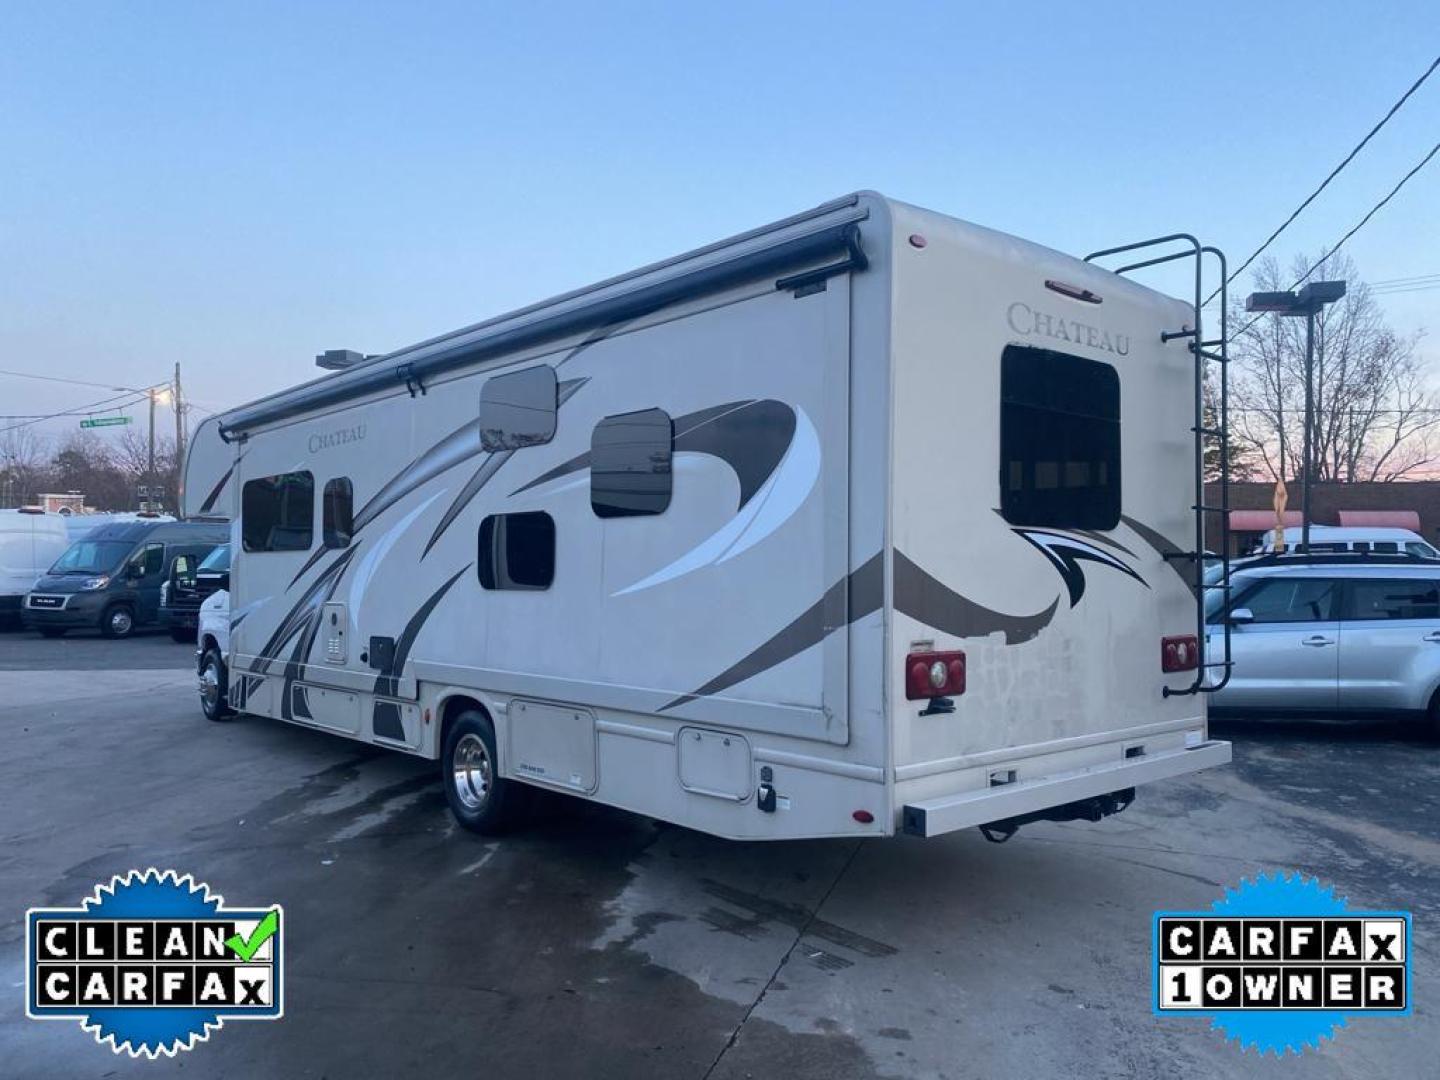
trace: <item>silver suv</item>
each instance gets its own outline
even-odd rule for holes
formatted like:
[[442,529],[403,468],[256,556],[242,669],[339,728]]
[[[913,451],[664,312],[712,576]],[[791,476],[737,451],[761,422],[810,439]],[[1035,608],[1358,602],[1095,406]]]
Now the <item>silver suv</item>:
[[1314,715],[1333,712],[1413,714],[1427,719],[1431,732],[1440,736],[1440,566],[1429,560],[1365,558],[1354,561],[1280,556],[1234,568],[1228,605],[1220,589],[1209,591],[1208,653],[1219,655],[1224,621],[1231,623],[1233,668],[1228,684],[1211,698],[1212,709],[1221,713]]

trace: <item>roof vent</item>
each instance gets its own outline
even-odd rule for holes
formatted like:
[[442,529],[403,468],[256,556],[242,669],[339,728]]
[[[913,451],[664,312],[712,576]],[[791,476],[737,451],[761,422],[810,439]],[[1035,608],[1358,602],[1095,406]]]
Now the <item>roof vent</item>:
[[315,361],[316,365],[322,369],[339,371],[347,369],[369,359],[366,355],[353,350],[341,349],[339,350],[328,350],[316,356]]

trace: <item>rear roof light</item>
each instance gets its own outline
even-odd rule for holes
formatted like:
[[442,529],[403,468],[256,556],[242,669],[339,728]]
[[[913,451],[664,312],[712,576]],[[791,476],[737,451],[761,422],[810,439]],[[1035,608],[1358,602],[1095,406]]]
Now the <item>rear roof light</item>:
[[966,662],[964,651],[926,652],[911,653],[907,656],[905,667],[906,696],[908,700],[925,700],[964,694],[966,682]]
[[1199,663],[1199,648],[1197,638],[1194,634],[1162,637],[1162,671],[1166,673],[1181,672],[1195,670]]
[[1103,303],[1103,298],[1089,289],[1053,279],[1045,280],[1045,287],[1050,290],[1079,301],[1095,304]]

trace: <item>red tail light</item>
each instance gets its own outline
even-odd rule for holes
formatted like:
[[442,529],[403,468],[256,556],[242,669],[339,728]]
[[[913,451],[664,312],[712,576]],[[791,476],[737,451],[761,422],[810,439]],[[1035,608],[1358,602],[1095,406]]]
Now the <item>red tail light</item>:
[[906,659],[906,695],[908,700],[920,700],[964,694],[966,677],[965,654],[961,651],[910,653]]
[[1195,670],[1199,662],[1199,650],[1197,638],[1193,635],[1162,637],[1162,671],[1168,673]]

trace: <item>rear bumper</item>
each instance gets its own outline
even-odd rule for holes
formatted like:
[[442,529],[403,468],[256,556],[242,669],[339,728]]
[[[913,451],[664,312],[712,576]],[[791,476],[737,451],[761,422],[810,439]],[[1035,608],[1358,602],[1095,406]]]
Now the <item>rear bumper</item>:
[[1025,782],[906,803],[902,815],[903,831],[914,836],[931,836],[1022,816],[1041,810],[1228,763],[1232,756],[1229,742],[1209,740],[1189,749],[1177,749],[1095,766]]

